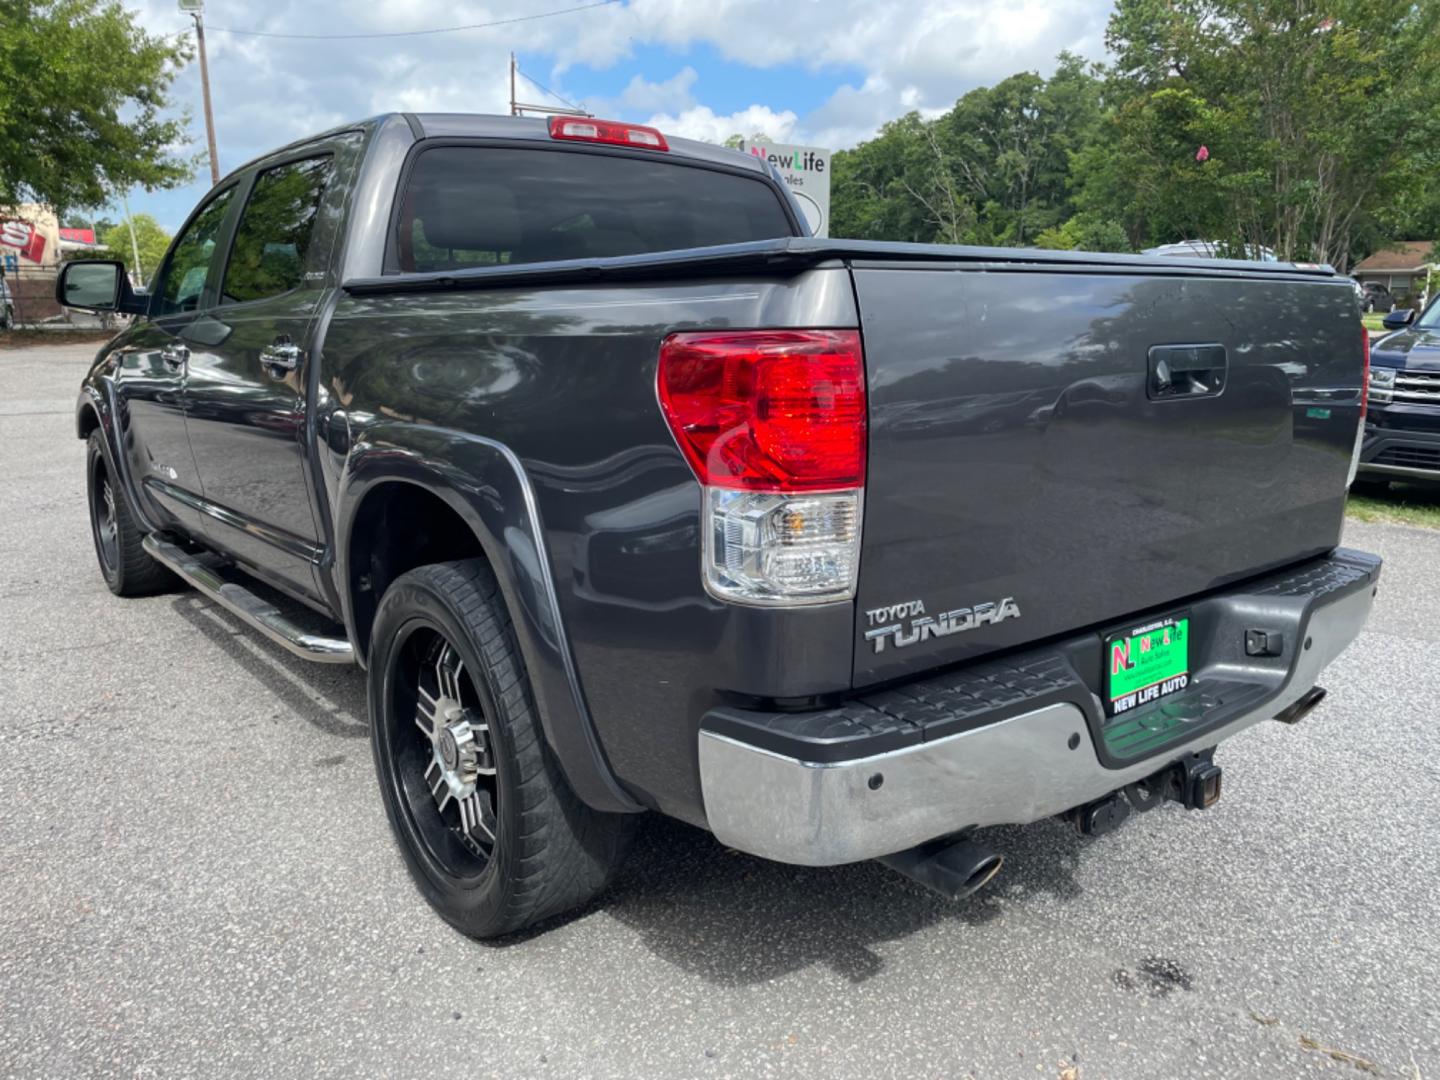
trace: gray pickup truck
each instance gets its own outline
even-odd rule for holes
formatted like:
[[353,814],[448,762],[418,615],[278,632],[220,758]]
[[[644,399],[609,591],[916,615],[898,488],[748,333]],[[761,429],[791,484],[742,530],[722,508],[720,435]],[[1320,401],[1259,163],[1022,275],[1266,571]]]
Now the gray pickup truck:
[[125,597],[188,583],[302,658],[365,666],[380,795],[415,882],[444,918],[476,937],[503,934],[580,905],[604,886],[639,812],[654,810],[710,830],[722,844],[769,859],[814,866],[877,859],[948,897],[973,892],[1001,865],[976,829],[1061,815],[1092,835],[1168,801],[1205,809],[1221,795],[1215,745],[1261,720],[1299,721],[1323,695],[1316,679],[1365,623],[1379,579],[1378,558],[1337,547],[1366,404],[1366,344],[1350,283],[1326,270],[1282,264],[815,240],[770,167],[740,153],[603,120],[391,114],[301,141],[240,168],[212,190],[181,229],[148,295],[132,294],[119,263],[70,263],[57,286],[63,304],[139,317],[100,352],[78,399],[95,546],[109,588]]

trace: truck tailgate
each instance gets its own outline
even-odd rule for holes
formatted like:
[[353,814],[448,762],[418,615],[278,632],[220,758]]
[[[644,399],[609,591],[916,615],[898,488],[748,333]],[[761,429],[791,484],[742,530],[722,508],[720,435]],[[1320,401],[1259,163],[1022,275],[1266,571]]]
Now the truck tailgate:
[[871,423],[854,673],[857,687],[1078,628],[1112,622],[1332,548],[1339,540],[1361,401],[1362,340],[1350,284],[1342,278],[1184,268],[987,266],[872,261],[852,263],[865,347]]

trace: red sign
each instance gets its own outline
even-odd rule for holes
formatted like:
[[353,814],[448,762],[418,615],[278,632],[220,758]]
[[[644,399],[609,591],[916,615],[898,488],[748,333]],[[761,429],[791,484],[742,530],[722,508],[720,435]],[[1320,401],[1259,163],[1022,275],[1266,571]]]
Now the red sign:
[[86,228],[59,228],[60,240],[94,246],[96,242],[95,230]]
[[46,243],[44,235],[27,222],[16,220],[0,222],[0,245],[16,249],[28,260],[38,263],[42,261]]

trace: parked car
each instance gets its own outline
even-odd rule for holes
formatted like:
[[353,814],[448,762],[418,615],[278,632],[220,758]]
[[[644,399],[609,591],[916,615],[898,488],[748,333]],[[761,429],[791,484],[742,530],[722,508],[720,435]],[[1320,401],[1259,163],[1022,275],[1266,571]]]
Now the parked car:
[[1378,311],[1387,313],[1395,309],[1396,301],[1386,286],[1378,282],[1368,281],[1358,283],[1359,295],[1362,312]]
[[1373,342],[1369,372],[1369,408],[1365,417],[1364,438],[1358,467],[1360,478],[1373,487],[1383,487],[1393,480],[1440,481],[1440,306],[1433,301],[1419,317],[1408,307],[1395,310],[1382,320],[1389,334]]
[[366,666],[379,795],[419,891],[455,927],[482,938],[513,931],[586,902],[614,870],[637,812],[656,811],[707,829],[729,847],[789,864],[828,865],[875,859],[951,898],[979,889],[1001,865],[974,830],[1062,815],[1090,835],[1167,801],[1203,810],[1222,794],[1216,744],[1265,719],[1300,720],[1323,695],[1316,680],[1366,621],[1381,561],[1340,546],[1347,480],[1364,407],[1363,345],[1348,281],[1320,268],[1126,256],[812,239],[777,173],[751,156],[607,120],[392,115],[334,130],[266,155],[222,179],[181,228],[146,298],[133,295],[119,263],[70,262],[56,287],[64,304],[137,318],[99,353],[77,402],[95,551],[109,589],[127,597],[187,582],[301,658]]

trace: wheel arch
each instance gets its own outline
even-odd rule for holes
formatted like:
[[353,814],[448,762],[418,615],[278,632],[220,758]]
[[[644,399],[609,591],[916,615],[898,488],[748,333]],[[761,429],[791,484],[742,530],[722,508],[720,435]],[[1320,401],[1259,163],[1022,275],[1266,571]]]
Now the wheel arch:
[[[610,768],[591,719],[570,649],[545,547],[543,527],[525,469],[509,448],[492,440],[463,433],[399,423],[379,425],[365,432],[349,455],[336,498],[336,579],[347,630],[362,662],[369,654],[369,635],[376,607],[388,581],[421,562],[411,562],[417,551],[429,562],[472,557],[485,557],[496,574],[537,699],[544,734],[578,796],[597,811],[632,812],[644,809],[622,789]],[[413,553],[392,563],[388,580],[375,581],[375,553],[382,552],[382,564],[396,549]],[[463,535],[407,539],[399,530],[420,531],[463,528]],[[391,520],[393,510],[411,516]]]
[[82,389],[76,404],[76,436],[82,440],[87,440],[92,432],[98,428],[109,428],[103,418],[108,411],[105,407],[105,403],[99,391],[87,383]]
[[114,420],[115,414],[111,401],[112,387],[104,379],[97,381],[89,380],[83,385],[77,402],[75,418],[77,438],[87,441],[97,429],[101,434],[102,448],[106,458],[106,466],[115,480],[129,513],[145,533],[155,531],[155,524],[145,512],[137,496],[128,460],[121,450]]

